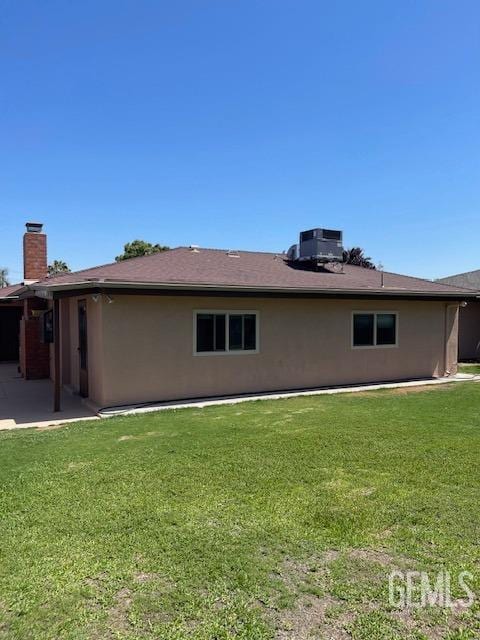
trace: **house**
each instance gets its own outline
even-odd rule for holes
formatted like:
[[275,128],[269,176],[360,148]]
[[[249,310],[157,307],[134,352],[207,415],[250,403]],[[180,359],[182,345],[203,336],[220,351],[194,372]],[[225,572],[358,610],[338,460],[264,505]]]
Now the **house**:
[[480,269],[473,271],[454,275],[440,279],[436,282],[444,283],[459,288],[472,289],[477,291],[479,296],[479,300],[475,301],[471,301],[465,306],[460,309],[459,320],[459,360],[480,360]]
[[[40,227],[29,227],[26,234],[25,284],[5,293],[3,305],[23,304],[20,337],[21,370],[27,377],[32,356],[39,357],[38,370],[54,378],[55,406],[58,410],[62,384],[102,407],[183,399],[399,380],[439,377],[457,372],[457,334],[459,305],[476,297],[476,292],[415,278],[348,265],[324,264],[281,254],[181,247],[166,252],[46,278],[46,239]],[[51,351],[47,371],[44,363],[45,347]]]

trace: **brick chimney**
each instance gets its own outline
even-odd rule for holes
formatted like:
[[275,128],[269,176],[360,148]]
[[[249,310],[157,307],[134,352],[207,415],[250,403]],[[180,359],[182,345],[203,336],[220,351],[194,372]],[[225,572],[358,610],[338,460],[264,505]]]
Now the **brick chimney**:
[[[41,317],[39,313],[47,309],[47,301],[36,297],[25,297],[24,302],[23,313],[20,325],[20,370],[25,379],[40,379],[49,377],[49,357],[50,345],[42,340],[41,325],[42,327]],[[23,237],[24,279],[24,284],[31,284],[46,277],[48,272],[47,267],[47,247],[46,236],[42,231],[43,224],[28,222],[26,226],[26,231]]]
[[26,225],[26,230],[23,239],[24,275],[24,280],[25,284],[30,284],[39,280],[46,278],[48,273],[47,266],[47,244],[46,235],[42,232],[43,224],[28,222]]

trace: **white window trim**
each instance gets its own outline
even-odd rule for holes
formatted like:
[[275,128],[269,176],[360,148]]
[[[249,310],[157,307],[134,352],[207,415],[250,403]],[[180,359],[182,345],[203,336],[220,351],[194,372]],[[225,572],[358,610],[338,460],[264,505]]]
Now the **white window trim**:
[[[399,311],[383,310],[356,310],[351,312],[351,348],[356,350],[373,349],[381,349],[398,348],[399,344]],[[354,345],[354,315],[374,315],[374,345]],[[377,315],[395,315],[395,344],[378,345],[376,344],[377,336],[377,321],[376,319]]]
[[[227,310],[221,309],[196,309],[193,313],[193,356],[217,356],[240,355],[247,355],[258,354],[260,350],[259,335],[260,315],[258,310],[229,309]],[[218,314],[226,316],[225,328],[226,334],[225,339],[226,351],[197,351],[197,316],[201,314]],[[256,318],[255,324],[256,334],[256,349],[252,350],[229,350],[229,315],[254,315]]]

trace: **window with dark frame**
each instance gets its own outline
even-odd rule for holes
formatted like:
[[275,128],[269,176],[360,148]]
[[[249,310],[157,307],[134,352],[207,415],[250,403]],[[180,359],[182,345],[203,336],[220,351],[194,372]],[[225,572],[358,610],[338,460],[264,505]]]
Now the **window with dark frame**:
[[243,351],[257,351],[257,317],[255,313],[218,312],[204,313],[196,313],[196,353],[223,353]]
[[353,314],[353,347],[395,346],[397,342],[397,317],[395,313],[357,313]]

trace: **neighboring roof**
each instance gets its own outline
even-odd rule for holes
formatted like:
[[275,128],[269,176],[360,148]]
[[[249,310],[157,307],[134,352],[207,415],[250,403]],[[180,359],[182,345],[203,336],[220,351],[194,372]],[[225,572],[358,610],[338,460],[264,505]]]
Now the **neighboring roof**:
[[469,289],[474,289],[480,292],[480,270],[476,270],[468,272],[462,273],[447,277],[436,280],[438,282],[451,285],[457,287],[461,287]]
[[9,285],[10,286],[0,288],[0,299],[6,298],[14,296],[20,292],[24,287],[24,285],[20,283],[19,284]]
[[376,292],[380,294],[412,294],[418,296],[433,295],[451,297],[469,297],[468,293],[450,286],[429,281],[385,272],[383,276],[383,288],[381,272],[344,264],[342,273],[331,270],[312,271],[300,269],[290,265],[282,254],[265,253],[244,251],[234,252],[212,249],[195,249],[180,247],[148,256],[130,259],[72,273],[60,274],[30,286],[37,290],[66,290],[91,287],[120,287],[217,290],[268,291],[335,293],[346,295],[355,293],[366,294]]

